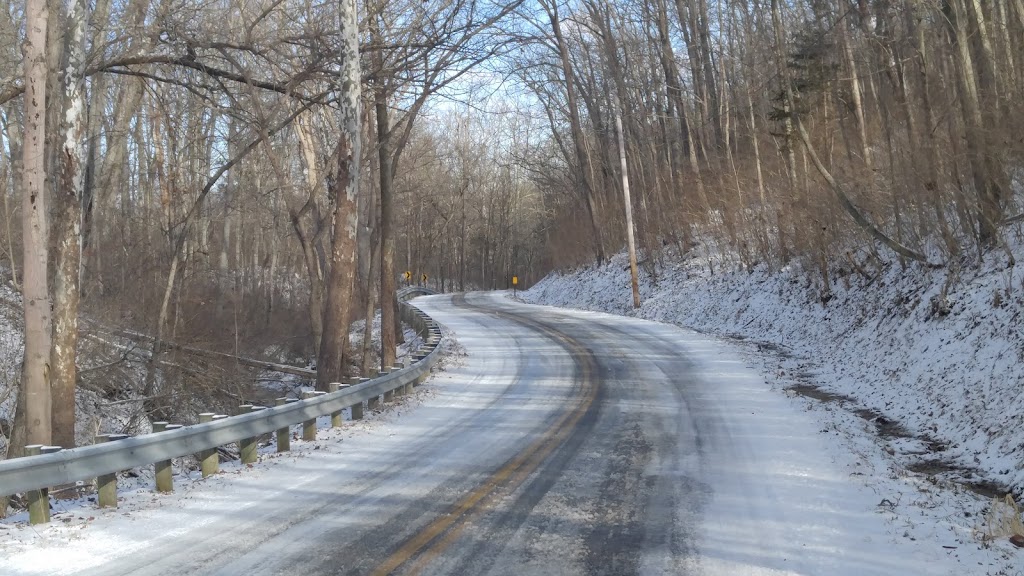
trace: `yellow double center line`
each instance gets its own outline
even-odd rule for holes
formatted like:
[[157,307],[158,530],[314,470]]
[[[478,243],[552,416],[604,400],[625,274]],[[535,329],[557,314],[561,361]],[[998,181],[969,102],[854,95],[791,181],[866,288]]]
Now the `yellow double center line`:
[[409,575],[417,574],[448,548],[471,519],[486,510],[504,494],[512,493],[541,465],[546,458],[566,440],[580,420],[588,411],[597,397],[598,388],[594,380],[595,368],[591,353],[576,341],[564,334],[533,321],[514,315],[474,306],[469,307],[528,325],[565,344],[580,369],[579,381],[582,391],[577,404],[570,410],[562,414],[557,421],[523,451],[491,475],[479,486],[454,504],[449,511],[433,521],[408,540],[371,573],[375,576],[391,575],[415,558],[404,572]]

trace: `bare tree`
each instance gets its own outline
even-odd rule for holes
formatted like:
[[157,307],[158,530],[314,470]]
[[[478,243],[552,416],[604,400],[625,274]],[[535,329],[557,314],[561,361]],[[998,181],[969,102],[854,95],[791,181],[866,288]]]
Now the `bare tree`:
[[358,230],[358,213],[356,202],[358,192],[361,152],[361,71],[359,59],[359,45],[358,12],[355,0],[341,0],[339,4],[340,58],[339,135],[334,168],[329,188],[333,204],[332,215],[330,266],[326,288],[323,334],[318,357],[317,374],[317,389],[326,391],[328,383],[338,381],[344,374],[344,361],[348,335],[348,323],[355,277],[356,241]]
[[26,444],[52,444],[50,376],[50,346],[52,321],[47,277],[48,271],[48,234],[45,177],[46,82],[47,72],[45,51],[47,34],[48,12],[45,0],[28,0],[26,6],[26,34],[23,48],[25,77],[23,163],[22,173],[23,247],[23,295],[25,330],[25,340],[21,387],[19,393],[15,423],[8,457],[19,456]]
[[86,102],[84,77],[86,58],[86,23],[88,19],[88,3],[84,0],[77,0],[71,5],[66,24],[68,29],[64,51],[66,59],[61,72],[61,83],[64,89],[64,109],[60,129],[62,140],[55,226],[56,262],[53,298],[53,330],[50,366],[52,396],[53,440],[58,446],[75,447],[76,400],[78,325],[81,271],[82,200],[84,195]]

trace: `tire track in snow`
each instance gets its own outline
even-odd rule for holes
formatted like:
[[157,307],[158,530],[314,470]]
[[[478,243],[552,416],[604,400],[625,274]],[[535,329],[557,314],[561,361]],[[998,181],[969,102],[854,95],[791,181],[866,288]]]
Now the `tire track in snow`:
[[[501,499],[517,491],[535,472],[539,472],[520,494],[492,530],[516,530],[559,477],[595,424],[600,406],[599,399],[603,389],[597,376],[597,364],[593,353],[579,342],[554,328],[521,315],[469,304],[463,294],[452,298],[454,305],[528,326],[545,335],[569,351],[577,367],[576,382],[579,388],[578,403],[562,414],[552,426],[524,450],[501,467],[476,489],[470,492],[436,520],[400,545],[372,574],[381,576],[401,571],[407,574],[418,574],[455,542],[467,524],[495,506]],[[476,553],[469,553],[465,562],[482,560]],[[474,563],[473,572],[479,572],[482,567]]]

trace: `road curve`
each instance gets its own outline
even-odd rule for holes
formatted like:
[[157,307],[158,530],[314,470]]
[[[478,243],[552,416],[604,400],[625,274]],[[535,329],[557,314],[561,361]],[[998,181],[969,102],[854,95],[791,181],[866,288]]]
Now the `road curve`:
[[[418,407],[380,429],[326,448],[324,458],[298,459],[286,466],[239,476],[230,489],[245,505],[200,517],[183,512],[188,526],[172,525],[161,539],[146,538],[65,572],[105,576],[161,574],[497,574],[620,575],[643,574],[826,574],[840,566],[851,573],[895,573],[898,568],[846,550],[835,510],[815,510],[822,522],[807,526],[805,507],[815,508],[813,492],[833,488],[838,474],[786,468],[785,462],[766,461],[757,447],[765,434],[794,451],[818,450],[804,429],[783,421],[756,422],[761,407],[780,400],[746,381],[719,387],[712,378],[739,378],[734,361],[693,363],[694,336],[674,327],[632,319],[518,304],[499,293],[423,297],[414,302],[446,327],[466,353],[433,380]],[[791,519],[776,505],[778,500],[794,503]],[[863,519],[842,515],[842,521],[855,524]]]

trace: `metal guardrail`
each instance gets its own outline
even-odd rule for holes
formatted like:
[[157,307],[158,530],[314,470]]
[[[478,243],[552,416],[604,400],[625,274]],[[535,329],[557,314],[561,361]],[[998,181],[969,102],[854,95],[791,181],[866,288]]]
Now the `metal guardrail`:
[[326,394],[206,423],[189,425],[175,430],[159,432],[34,456],[29,456],[0,462],[0,494],[7,495],[67,484],[179,457],[194,454],[271,432],[289,426],[334,413],[348,407],[420,381],[426,377],[440,356],[440,330],[437,324],[422,312],[404,303],[401,310],[402,318],[417,330],[427,343],[428,353],[408,367]]
[[417,296],[430,295],[436,295],[438,292],[429,288],[418,286],[408,286],[400,289],[396,292],[396,296],[399,302],[404,302]]

